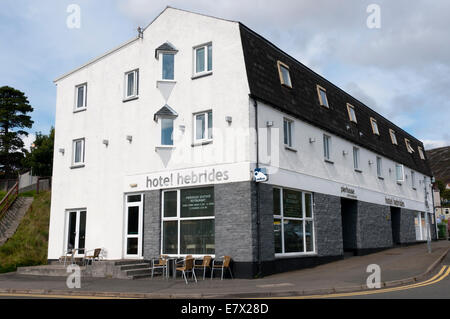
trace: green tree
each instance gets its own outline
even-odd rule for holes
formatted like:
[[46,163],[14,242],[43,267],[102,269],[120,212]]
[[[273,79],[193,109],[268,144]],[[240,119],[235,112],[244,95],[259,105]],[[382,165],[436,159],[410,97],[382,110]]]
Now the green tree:
[[33,122],[27,113],[33,112],[33,109],[24,93],[9,86],[4,86],[0,88],[0,168],[5,178],[15,178],[17,175],[17,171],[21,168],[21,164],[24,157],[24,152],[23,150],[24,144],[21,136],[28,136],[28,133],[23,129],[32,127]]
[[52,127],[50,131],[49,135],[44,135],[40,132],[36,132],[36,138],[31,147],[31,150],[28,154],[28,151],[25,158],[23,161],[23,167],[30,168],[35,176],[52,176],[53,159],[54,139],[54,128]]

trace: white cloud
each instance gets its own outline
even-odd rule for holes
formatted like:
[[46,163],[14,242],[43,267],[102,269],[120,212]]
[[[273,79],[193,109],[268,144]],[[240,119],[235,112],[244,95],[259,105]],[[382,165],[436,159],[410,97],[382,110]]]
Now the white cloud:
[[425,139],[420,141],[424,142],[423,143],[426,150],[448,146],[449,146],[449,143],[444,140],[431,140]]

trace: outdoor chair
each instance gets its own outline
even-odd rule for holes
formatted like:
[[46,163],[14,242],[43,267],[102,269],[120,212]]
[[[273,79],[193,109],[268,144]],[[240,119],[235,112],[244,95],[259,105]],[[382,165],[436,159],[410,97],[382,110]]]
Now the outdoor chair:
[[176,268],[176,271],[181,271],[186,284],[188,284],[186,273],[187,273],[191,272],[193,277],[194,277],[196,284],[197,282],[197,280],[194,269],[194,260],[191,256],[190,258],[186,258],[184,261],[184,266]]
[[207,270],[207,268],[211,270],[211,263],[212,257],[210,256],[204,256],[201,264],[195,264],[194,262],[194,273],[196,269],[202,269],[203,267],[203,280],[205,280],[206,268]]
[[167,255],[159,255],[161,256],[157,259],[153,259],[151,265],[152,272],[151,277],[152,278],[153,278],[155,269],[162,269],[162,273],[163,277],[168,275],[168,268]]
[[60,264],[63,260],[64,262],[64,266],[66,266],[67,261],[69,258],[72,265],[74,262],[74,255],[76,251],[76,249],[74,249],[68,248],[64,253],[64,255],[59,258],[59,260]]
[[221,280],[223,280],[224,272],[225,269],[228,269],[229,272],[232,279],[234,279],[233,278],[230,266],[231,258],[230,256],[223,256],[218,260],[214,260],[212,265],[211,272],[211,279],[213,278],[214,270],[221,270]]
[[83,264],[85,265],[89,265],[89,262],[91,262],[91,266],[95,260],[99,261],[102,249],[100,248],[95,248],[97,249],[86,251],[83,260]]

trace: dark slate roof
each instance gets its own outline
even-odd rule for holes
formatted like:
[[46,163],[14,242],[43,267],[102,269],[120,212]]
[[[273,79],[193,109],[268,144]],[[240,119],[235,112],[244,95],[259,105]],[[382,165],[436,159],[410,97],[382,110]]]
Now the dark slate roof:
[[[420,159],[417,146],[424,148],[421,142],[362,103],[281,50],[271,43],[244,25],[240,23],[240,32],[250,92],[250,96],[290,115],[343,138],[383,156],[411,168],[428,176],[432,175],[427,161]],[[277,65],[278,60],[289,66],[292,85],[292,89],[281,85]],[[325,88],[330,108],[320,106],[316,87],[317,84]],[[349,121],[346,103],[352,104],[355,108],[357,124]],[[370,117],[376,118],[380,135],[373,135],[370,121]],[[393,145],[390,138],[389,128],[393,129],[396,133],[398,145]],[[404,138],[408,138],[415,152],[411,154],[407,151]]]
[[176,117],[178,116],[177,112],[174,111],[170,106],[166,104],[159,110],[154,114],[154,119],[156,120],[157,117],[165,116],[172,117]]
[[434,177],[438,180],[440,180],[446,183],[450,183],[450,146],[447,146],[426,151],[428,160]]
[[172,52],[178,52],[178,51],[173,45],[168,42],[165,42],[165,43],[161,45],[157,48],[155,50],[155,57],[156,59],[159,51]]

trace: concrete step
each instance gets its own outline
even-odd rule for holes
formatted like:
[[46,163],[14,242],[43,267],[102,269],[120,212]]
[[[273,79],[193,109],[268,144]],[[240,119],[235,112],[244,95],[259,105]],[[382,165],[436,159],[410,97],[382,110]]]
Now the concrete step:
[[120,265],[120,270],[124,271],[135,270],[139,269],[148,268],[150,267],[150,263],[142,263],[140,264],[132,264],[121,266]]
[[131,260],[131,259],[129,260],[118,260],[114,262],[114,265],[117,266],[133,265],[134,264],[149,263],[150,265],[150,261],[141,259],[135,260]]
[[129,270],[125,271],[127,276],[128,277],[132,277],[138,275],[151,275],[151,268],[142,268],[144,269]]
[[[70,273],[67,272],[67,266],[61,265],[44,265],[42,266],[22,267],[18,267],[17,270],[17,274],[24,275],[50,276],[51,277],[67,277]],[[86,267],[80,267],[81,273],[82,276],[86,271]]]

